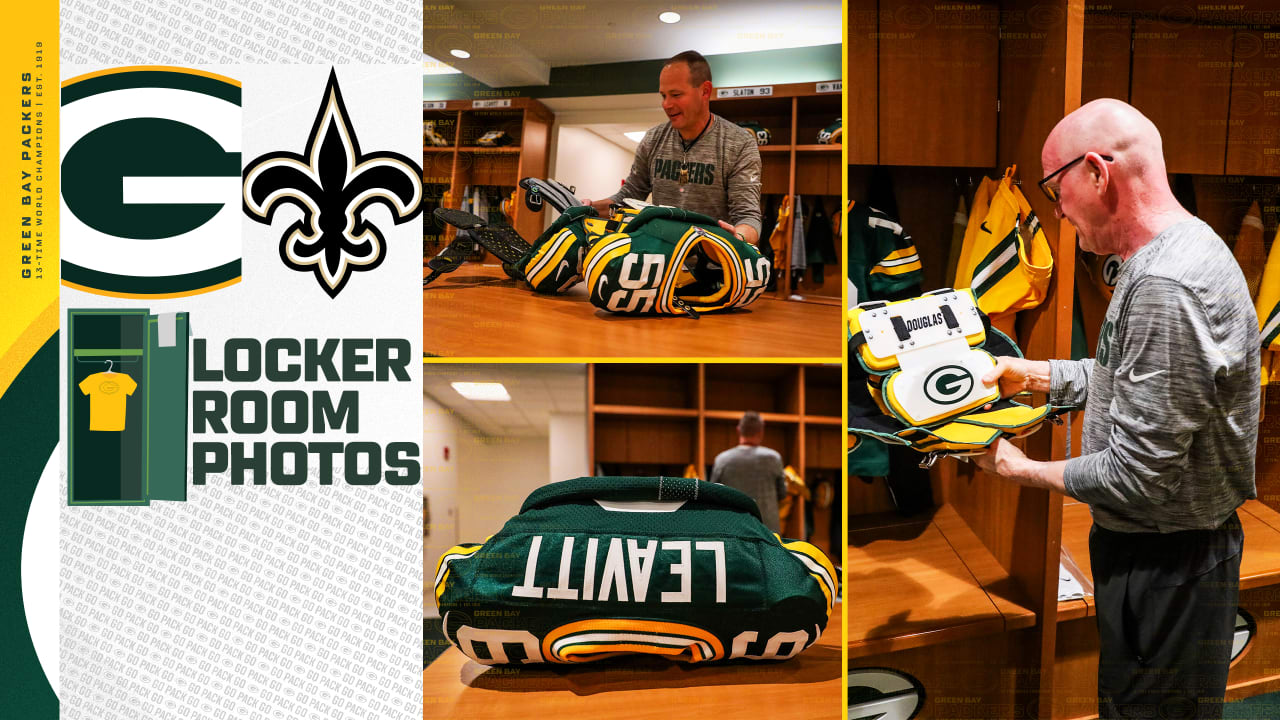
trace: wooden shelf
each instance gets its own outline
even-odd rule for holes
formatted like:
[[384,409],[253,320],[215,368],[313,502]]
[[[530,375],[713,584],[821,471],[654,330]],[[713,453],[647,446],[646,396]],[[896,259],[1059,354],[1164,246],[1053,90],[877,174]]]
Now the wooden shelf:
[[[1034,626],[1036,618],[1005,571],[951,505],[943,505],[928,519],[910,519],[863,516],[864,526],[850,528],[846,585],[850,597],[857,598],[848,619],[848,643],[850,659]],[[864,595],[857,588],[874,588]]]
[[[795,414],[761,412],[760,417],[767,423],[798,423],[802,421],[802,416]],[[714,420],[723,420],[736,422],[742,418],[743,412],[730,410],[706,410],[704,414],[707,419]],[[807,417],[803,419],[807,422]]]
[[[1256,500],[1249,500],[1237,511],[1245,536],[1245,542],[1240,571],[1240,591],[1280,584],[1280,514]],[[1091,566],[1088,548],[1088,537],[1092,522],[1088,505],[1068,500],[1063,507],[1062,545],[1069,550],[1082,572],[1091,576]],[[1095,615],[1095,609],[1091,596],[1082,601],[1066,601],[1058,603],[1058,622]]]
[[659,417],[688,418],[696,418],[698,414],[697,410],[680,408],[618,405],[608,405],[596,404],[593,408],[597,414],[612,415]]
[[804,422],[808,424],[821,425],[826,425],[838,427],[844,427],[844,420],[840,417],[819,416],[811,415],[804,416]]
[[[818,92],[818,82],[773,84],[767,97],[712,98],[710,105],[712,112],[732,122],[753,121],[770,131],[771,144],[760,147],[762,194],[838,197],[841,193],[843,168],[840,162],[840,146],[807,145],[817,138],[819,130],[841,116],[842,96],[840,92]],[[794,290],[790,262],[791,237],[787,236],[779,243],[775,243],[775,270],[780,272],[774,297],[790,301],[793,294],[830,297],[835,305],[840,305],[840,293],[846,282],[840,278],[841,258],[828,265],[830,281]],[[837,256],[844,254],[842,246],[837,243]],[[831,212],[839,212],[838,205]]]
[[[423,146],[423,178],[431,178],[432,182],[448,186],[448,207],[458,208],[463,200],[462,191],[469,186],[497,186],[508,196],[521,177],[545,177],[554,115],[541,102],[532,98],[503,98],[504,108],[477,107],[474,101],[424,101],[422,116],[424,124],[430,121],[437,122],[437,132],[451,143],[449,147]],[[517,204],[510,219],[512,224],[523,237],[534,238],[542,231],[544,217]],[[488,130],[503,130],[514,140],[512,145],[501,147],[484,147],[472,144]],[[445,245],[452,241],[456,232],[451,228],[435,227],[429,235]],[[430,198],[428,212],[446,201],[441,196]]]

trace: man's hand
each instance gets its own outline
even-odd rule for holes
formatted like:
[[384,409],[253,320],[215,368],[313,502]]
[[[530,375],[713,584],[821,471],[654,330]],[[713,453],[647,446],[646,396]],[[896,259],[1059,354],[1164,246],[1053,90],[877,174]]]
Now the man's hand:
[[1019,448],[1003,438],[999,438],[994,444],[990,446],[987,453],[971,457],[974,463],[981,469],[987,472],[1003,476],[1010,476],[1018,463],[1027,460],[1026,456]]
[[593,207],[601,217],[608,217],[610,208],[613,202],[611,198],[606,198],[602,200],[593,201],[589,199],[582,199],[583,204]]
[[997,365],[980,380],[988,387],[998,382],[1001,397],[1006,398],[1024,391],[1034,391],[1045,392],[1049,391],[1050,365],[1047,361],[1034,361],[1021,358],[1002,356],[997,358]]
[[1027,487],[1048,489],[1065,495],[1064,476],[1066,461],[1056,461],[1042,462],[1029,459],[1020,449],[1004,438],[1000,438],[991,446],[986,454],[970,457],[981,470],[1009,479]]
[[752,245],[758,245],[758,234],[753,227],[744,224],[736,226],[730,224],[725,221],[721,220],[718,223],[720,227],[736,235],[745,242]]

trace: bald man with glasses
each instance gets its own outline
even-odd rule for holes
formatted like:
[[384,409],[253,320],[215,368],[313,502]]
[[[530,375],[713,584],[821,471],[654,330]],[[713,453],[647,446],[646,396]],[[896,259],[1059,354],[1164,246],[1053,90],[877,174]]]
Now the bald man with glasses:
[[1099,713],[1102,718],[1221,718],[1237,607],[1242,533],[1235,509],[1255,495],[1254,468],[1259,408],[1259,326],[1243,274],[1221,237],[1180,205],[1169,187],[1159,131],[1146,117],[1124,102],[1107,99],[1086,104],[1059,122],[1043,145],[1041,188],[1055,205],[1055,214],[1075,226],[1080,248],[1098,254],[1118,254],[1124,262],[1098,338],[1096,357],[1079,361],[1002,358],[983,380],[1008,395],[1025,390],[1048,392],[1052,404],[1085,406],[1082,455],[1065,461],[1034,462],[1009,442],[1000,441],[977,463],[986,470],[1023,484],[1063,493],[1088,504],[1093,517],[1090,546],[1100,640]]

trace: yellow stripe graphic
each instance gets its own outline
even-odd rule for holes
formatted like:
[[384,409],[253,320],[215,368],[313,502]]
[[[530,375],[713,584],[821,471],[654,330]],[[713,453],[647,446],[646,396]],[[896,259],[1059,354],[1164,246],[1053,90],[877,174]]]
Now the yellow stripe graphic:
[[[59,122],[59,63],[57,3],[12,3],[6,6],[6,22],[14,30],[0,49],[7,81],[0,85],[0,101],[11,112],[0,125],[0,144],[6,148],[6,167],[10,183],[0,200],[0,230],[8,241],[0,257],[0,307],[5,308],[0,325],[0,394],[8,389],[14,379],[59,326]],[[56,396],[47,401],[56,406]]]

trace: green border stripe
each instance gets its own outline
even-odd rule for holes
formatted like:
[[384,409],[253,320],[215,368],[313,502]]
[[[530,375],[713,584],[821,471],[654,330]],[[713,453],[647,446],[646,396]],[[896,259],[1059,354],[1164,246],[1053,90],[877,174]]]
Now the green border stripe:
[[22,369],[0,400],[0,432],[5,460],[4,482],[0,484],[0,662],[5,670],[0,684],[0,706],[5,717],[41,719],[59,717],[59,704],[37,656],[26,617],[21,578],[21,559],[24,551],[23,542],[31,502],[44,467],[55,451],[58,440],[58,335],[55,331]]

